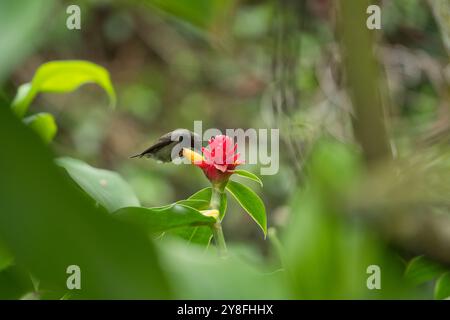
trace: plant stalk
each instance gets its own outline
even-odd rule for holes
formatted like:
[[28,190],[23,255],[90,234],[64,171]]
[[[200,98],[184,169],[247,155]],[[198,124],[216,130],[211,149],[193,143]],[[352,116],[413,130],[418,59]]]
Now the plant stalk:
[[216,245],[218,249],[219,256],[222,258],[226,258],[227,254],[227,249],[226,244],[223,233],[221,224],[220,220],[214,224],[213,229],[213,236],[215,240]]
[[221,195],[222,197],[223,190],[216,186],[212,186],[212,193],[210,203],[211,209],[219,210],[219,216],[216,222],[212,227],[213,231],[213,235],[218,251],[220,257],[225,258],[227,255],[227,249],[222,228],[221,223],[220,217],[222,213],[220,211]]

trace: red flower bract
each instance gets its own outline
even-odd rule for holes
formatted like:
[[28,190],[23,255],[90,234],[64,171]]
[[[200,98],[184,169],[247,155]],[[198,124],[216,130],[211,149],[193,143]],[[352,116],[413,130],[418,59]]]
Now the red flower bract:
[[202,150],[204,161],[195,164],[202,169],[208,179],[213,183],[222,183],[227,181],[235,167],[242,163],[239,160],[239,153],[236,154],[237,146],[230,137],[223,135],[219,135],[210,139],[207,147],[202,148]]

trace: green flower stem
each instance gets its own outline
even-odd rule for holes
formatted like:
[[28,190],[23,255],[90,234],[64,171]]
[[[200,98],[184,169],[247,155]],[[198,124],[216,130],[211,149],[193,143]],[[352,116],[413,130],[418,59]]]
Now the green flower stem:
[[211,198],[210,203],[211,209],[219,210],[219,217],[216,223],[212,226],[213,231],[213,235],[217,248],[218,248],[219,256],[223,258],[227,256],[227,249],[226,244],[223,233],[220,218],[220,208],[221,196],[223,192],[223,188],[218,187],[213,185]]
[[213,236],[215,240],[217,248],[218,248],[219,256],[223,258],[227,257],[227,249],[220,221],[219,221],[214,224],[213,229]]

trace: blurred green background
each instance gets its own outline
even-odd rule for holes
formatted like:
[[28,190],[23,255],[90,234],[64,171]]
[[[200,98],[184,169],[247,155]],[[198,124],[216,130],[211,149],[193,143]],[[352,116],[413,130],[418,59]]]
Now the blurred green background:
[[[382,7],[382,30],[370,32],[365,26],[367,1],[270,1],[242,0],[40,1],[0,1],[0,57],[1,151],[0,225],[0,253],[14,261],[12,268],[5,258],[0,266],[0,298],[20,298],[33,292],[39,298],[61,298],[66,275],[64,266],[78,260],[86,272],[88,289],[79,294],[83,298],[427,298],[450,296],[448,272],[450,241],[435,229],[449,224],[449,152],[450,134],[449,7],[445,0],[406,0],[376,1]],[[280,171],[274,176],[263,176],[264,188],[257,189],[266,206],[270,231],[265,240],[257,226],[234,201],[230,201],[223,227],[232,257],[225,262],[216,259],[215,252],[169,240],[161,244],[114,220],[78,191],[52,164],[51,155],[75,157],[95,167],[117,171],[127,181],[144,207],[162,206],[185,198],[208,185],[201,171],[194,167],[162,165],[150,160],[128,159],[154,142],[159,136],[176,128],[192,129],[194,120],[203,120],[203,128],[280,128]],[[20,85],[30,81],[40,65],[52,60],[86,60],[102,66],[109,72],[117,97],[116,109],[108,108],[108,95],[98,86],[89,84],[65,94],[44,93],[36,96],[28,113],[47,112],[53,115],[59,129],[53,142],[46,147],[7,111]],[[81,7],[81,30],[66,29],[66,7],[72,3]],[[382,290],[368,290],[366,267],[373,264],[381,266]],[[407,262],[420,254],[429,257],[416,268]],[[259,173],[259,166],[245,165],[250,172]],[[436,239],[429,240],[425,235],[437,231]],[[43,281],[29,281],[28,273]]]

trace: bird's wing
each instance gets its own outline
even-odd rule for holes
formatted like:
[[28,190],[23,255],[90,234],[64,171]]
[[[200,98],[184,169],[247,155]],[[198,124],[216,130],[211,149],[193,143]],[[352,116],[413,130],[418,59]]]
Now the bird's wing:
[[129,158],[134,158],[138,157],[141,158],[145,156],[150,157],[157,152],[163,148],[167,146],[168,146],[174,142],[170,138],[170,133],[159,138],[157,142],[142,152],[138,154],[132,156]]
[[[178,143],[182,141],[185,137],[189,136],[190,143],[190,147],[193,148],[199,147],[201,150],[201,138],[199,135],[192,132],[186,129],[177,129],[165,134],[159,138],[157,142],[145,150],[141,153],[140,153],[130,157],[133,158],[139,157],[140,158],[145,156],[150,158],[151,157],[165,162],[170,160],[165,159],[171,154],[172,148]],[[162,150],[167,147],[168,150]]]

